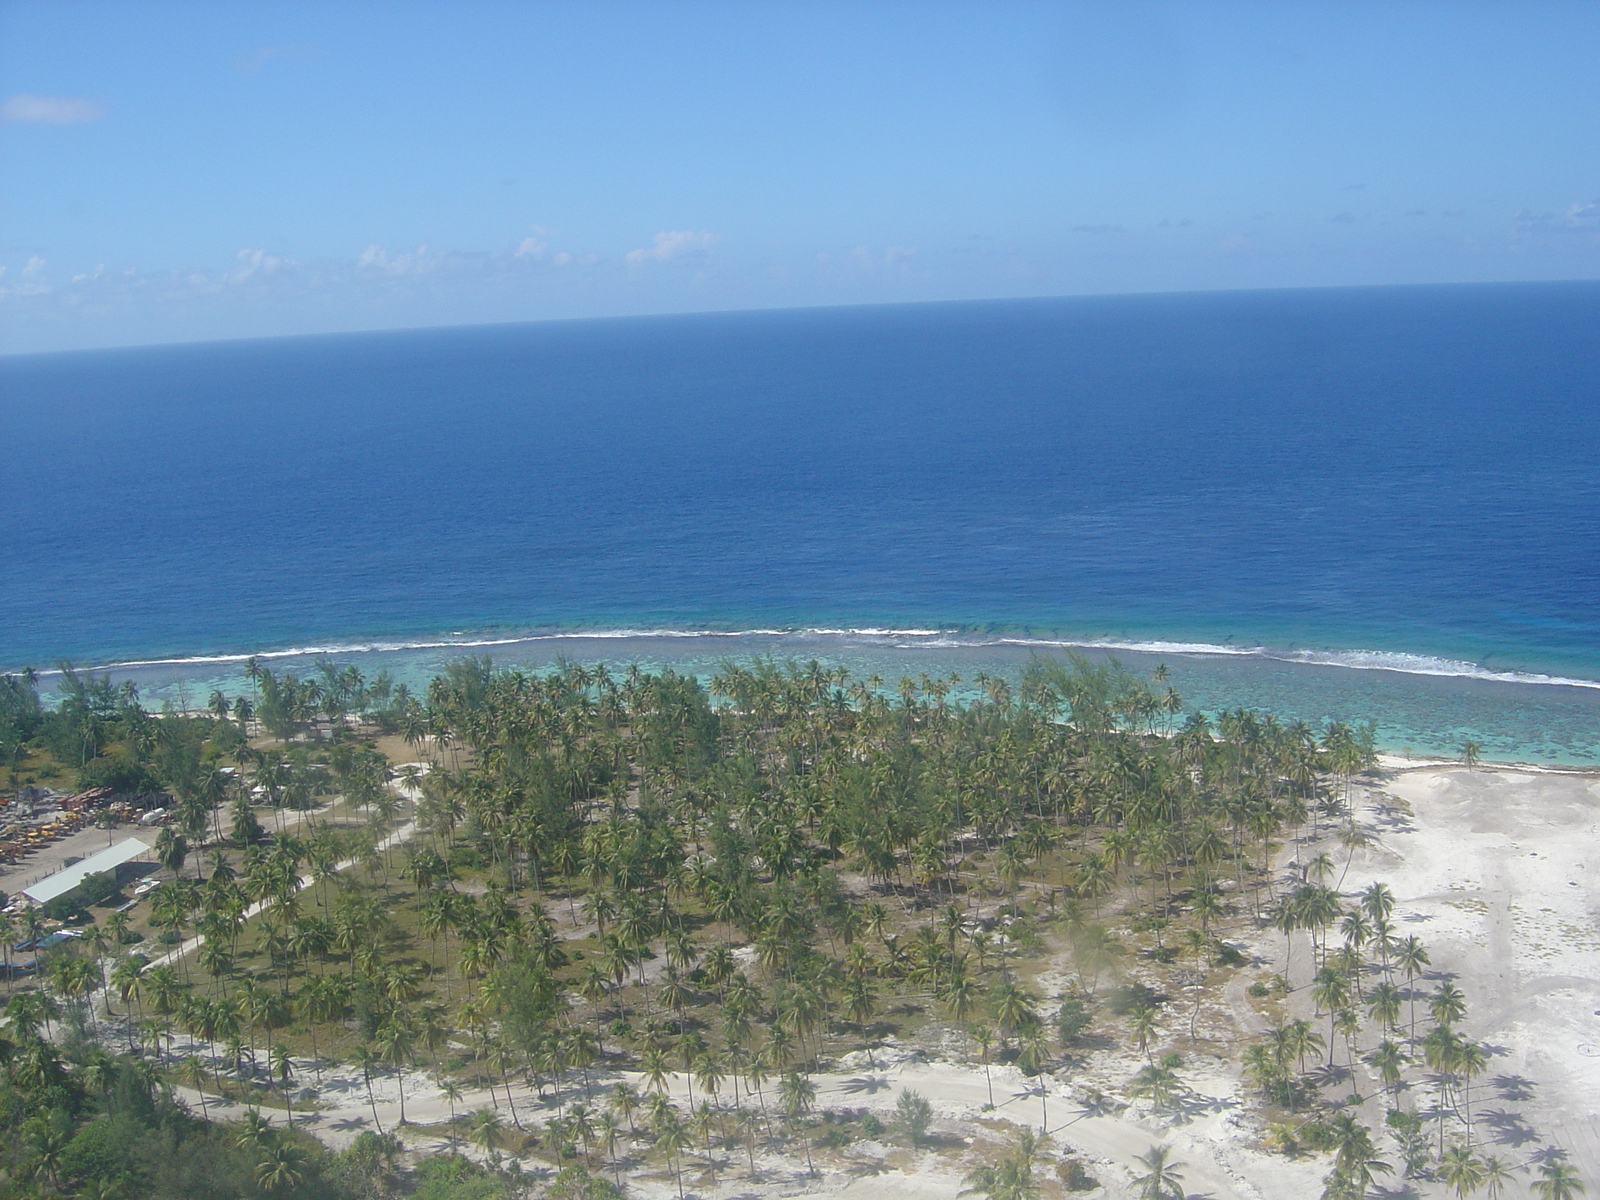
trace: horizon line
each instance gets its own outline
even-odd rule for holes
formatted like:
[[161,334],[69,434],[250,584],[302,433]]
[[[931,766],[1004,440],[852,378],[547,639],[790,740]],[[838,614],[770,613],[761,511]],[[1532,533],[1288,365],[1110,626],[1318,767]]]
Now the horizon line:
[[484,321],[422,325],[365,326],[316,332],[248,334],[235,337],[141,341],[64,349],[34,350],[0,350],[0,361],[190,347],[212,347],[367,336],[496,330],[589,323],[615,323],[730,316],[944,307],[959,305],[1143,299],[1147,298],[1389,291],[1453,290],[1550,287],[1590,287],[1600,285],[1600,277],[1587,278],[1254,286],[1053,293],[1044,295],[997,295],[938,299],[782,305],[545,317],[524,320]]

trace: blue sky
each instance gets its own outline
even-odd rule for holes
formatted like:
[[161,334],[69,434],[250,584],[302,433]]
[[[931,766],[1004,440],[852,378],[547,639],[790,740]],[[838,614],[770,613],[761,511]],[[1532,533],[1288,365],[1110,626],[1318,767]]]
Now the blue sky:
[[483,3],[0,3],[0,349],[8,352],[240,336],[670,311],[1134,291],[1600,277],[1600,4],[1306,4]]

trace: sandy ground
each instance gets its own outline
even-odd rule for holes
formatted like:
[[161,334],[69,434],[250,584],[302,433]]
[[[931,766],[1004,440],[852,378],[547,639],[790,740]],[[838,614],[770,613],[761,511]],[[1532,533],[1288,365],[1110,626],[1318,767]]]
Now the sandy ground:
[[[1491,768],[1411,767],[1392,761],[1359,815],[1381,837],[1378,845],[1355,852],[1343,889],[1348,893],[1381,879],[1395,892],[1400,933],[1414,933],[1426,943],[1433,963],[1427,987],[1449,977],[1466,995],[1469,1007],[1462,1030],[1490,1047],[1490,1067],[1473,1090],[1480,1133],[1503,1159],[1520,1163],[1545,1146],[1562,1146],[1591,1188],[1600,1185],[1600,872],[1600,776]],[[1386,801],[1385,794],[1409,804],[1412,817]]]
[[[1230,1200],[1257,1200],[1316,1195],[1323,1166],[1311,1160],[1292,1161],[1251,1148],[1253,1122],[1244,1117],[1230,1076],[1189,1076],[1197,1092],[1184,1115],[1157,1115],[1136,1108],[1114,1115],[1087,1114],[1079,1097],[1088,1077],[1051,1081],[1042,1107],[1039,1084],[1009,1066],[992,1068],[994,1111],[983,1112],[990,1090],[982,1069],[963,1064],[893,1059],[893,1051],[877,1053],[875,1067],[862,1059],[859,1070],[814,1075],[817,1109],[871,1109],[887,1123],[903,1088],[926,1095],[935,1109],[934,1147],[913,1152],[899,1139],[857,1142],[842,1152],[813,1152],[819,1175],[807,1178],[798,1145],[785,1156],[757,1151],[762,1180],[750,1180],[743,1148],[718,1150],[728,1165],[714,1185],[707,1174],[691,1191],[702,1198],[872,1194],[900,1197],[956,1197],[966,1172],[1009,1143],[1011,1128],[1049,1123],[1052,1157],[1076,1152],[1105,1186],[1084,1196],[1131,1196],[1137,1156],[1159,1143],[1171,1146],[1191,1196]],[[344,1145],[375,1125],[361,1077],[329,1077],[318,1093],[322,1109],[298,1120],[332,1146]],[[447,1120],[451,1108],[439,1089],[419,1075],[408,1078],[404,1140],[422,1153],[449,1147],[444,1131],[427,1127]],[[395,1131],[399,1119],[398,1080],[388,1077],[373,1079],[377,1118],[385,1130]],[[558,1112],[553,1096],[545,1100],[519,1086],[513,1090],[522,1124],[534,1128]],[[677,1195],[672,1180],[647,1173],[630,1178],[631,1193],[652,1198]],[[639,1075],[596,1074],[588,1104],[601,1106],[612,1083],[622,1078],[642,1092],[645,1083]],[[459,1114],[491,1103],[488,1092],[468,1091],[455,1105]],[[680,1075],[671,1080],[671,1096],[683,1106],[689,1102],[688,1082]],[[210,1101],[211,1115],[237,1119],[244,1109]],[[561,1095],[564,1106],[585,1100],[581,1088],[573,1087]],[[504,1090],[499,1091],[500,1112],[510,1125]],[[199,1096],[179,1090],[198,1110]],[[769,1107],[776,1101],[770,1083],[765,1098]]]

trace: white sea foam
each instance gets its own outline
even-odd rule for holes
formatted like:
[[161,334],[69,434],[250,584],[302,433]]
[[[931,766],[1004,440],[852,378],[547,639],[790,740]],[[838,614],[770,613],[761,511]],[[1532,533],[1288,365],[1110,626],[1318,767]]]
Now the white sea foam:
[[843,629],[833,628],[807,628],[795,632],[816,636],[850,636],[900,638],[908,637],[931,638],[943,636],[947,631],[932,629],[900,629],[872,627]]
[[975,637],[971,635],[949,634],[919,644],[958,646],[1010,645],[1051,649],[1080,649],[1111,650],[1135,653],[1219,657],[1249,657],[1304,664],[1360,670],[1379,670],[1405,674],[1467,678],[1486,681],[1600,689],[1600,680],[1560,676],[1541,673],[1497,670],[1467,661],[1399,652],[1367,650],[1286,650],[1263,646],[1241,646],[1210,643],[1100,638],[1040,638],[1011,636]]
[[1312,651],[1284,652],[1265,652],[1268,656],[1285,660],[1365,670],[1385,670],[1411,674],[1460,677],[1499,682],[1552,685],[1600,689],[1600,681],[1539,673],[1497,670],[1472,663],[1430,656],[1391,652],[1357,650],[1332,652]]
[[[94,669],[106,670],[241,664],[252,658],[269,661],[343,655],[438,650],[466,651],[553,642],[679,640],[710,639],[725,641],[772,639],[803,643],[815,639],[830,639],[891,649],[981,648],[993,645],[1041,649],[1079,649],[1176,656],[1257,658],[1316,666],[1417,675],[1464,678],[1492,682],[1600,689],[1600,680],[1527,672],[1498,670],[1462,660],[1391,651],[1284,649],[1199,642],[1082,637],[1045,637],[984,633],[955,629],[871,627],[819,627],[726,629],[629,628],[554,631],[492,637],[465,636],[415,641],[356,641],[302,646],[253,652],[127,660],[108,663]],[[39,675],[58,675],[58,670],[44,670]]]
[[1044,648],[1113,650],[1142,653],[1216,657],[1249,657],[1348,669],[1386,671],[1405,674],[1467,678],[1485,681],[1600,689],[1600,680],[1558,676],[1541,673],[1497,670],[1466,661],[1398,652],[1366,650],[1284,650],[1263,646],[1234,646],[1208,643],[1126,640],[1098,638],[1052,639],[1004,636],[978,640],[967,637],[946,638],[922,644],[965,645],[1012,645]]

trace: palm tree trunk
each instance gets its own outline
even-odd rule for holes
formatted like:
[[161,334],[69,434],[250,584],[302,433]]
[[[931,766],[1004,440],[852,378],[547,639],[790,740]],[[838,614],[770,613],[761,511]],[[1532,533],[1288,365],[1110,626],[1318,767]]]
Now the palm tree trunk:
[[372,1091],[370,1073],[364,1067],[364,1078],[369,1100],[369,1104],[373,1117],[374,1124],[381,1136],[384,1132],[377,1114],[374,1095]]

